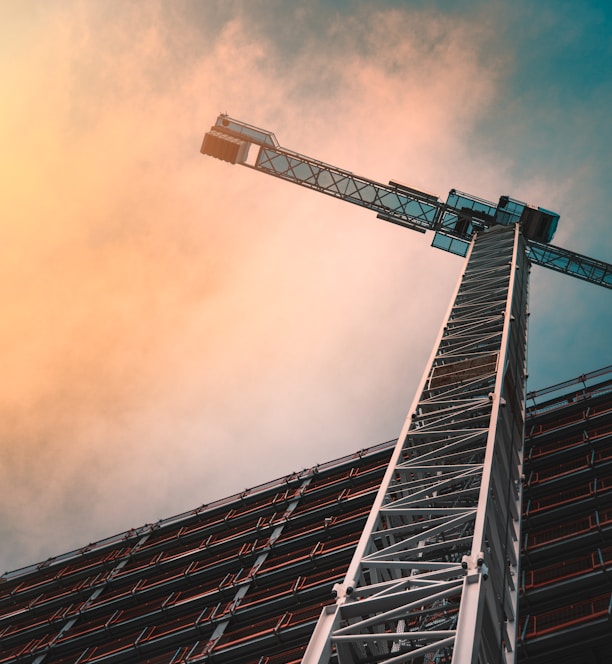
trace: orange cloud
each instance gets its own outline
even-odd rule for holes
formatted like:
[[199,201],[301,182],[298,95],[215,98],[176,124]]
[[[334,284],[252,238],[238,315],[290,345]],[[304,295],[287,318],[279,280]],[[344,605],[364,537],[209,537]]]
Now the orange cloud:
[[198,154],[202,135],[221,109],[274,130],[288,146],[376,177],[396,178],[443,193],[465,152],[465,134],[493,100],[502,64],[479,57],[494,33],[486,24],[443,19],[431,12],[361,10],[354,18],[329,15],[326,40],[311,34],[284,60],[274,36],[239,3],[217,32],[203,23],[219,19],[213,10],[197,17],[159,3],[112,5],[78,1],[64,9],[55,4],[37,5],[38,16],[18,22],[21,32],[4,57],[0,71],[10,76],[10,103],[4,105],[0,132],[4,148],[0,293],[3,301],[0,360],[4,378],[0,392],[3,505],[0,526],[9,568],[181,509],[393,435],[399,428],[460,267],[456,259],[423,251],[428,242],[375,220],[369,213],[213,160]]

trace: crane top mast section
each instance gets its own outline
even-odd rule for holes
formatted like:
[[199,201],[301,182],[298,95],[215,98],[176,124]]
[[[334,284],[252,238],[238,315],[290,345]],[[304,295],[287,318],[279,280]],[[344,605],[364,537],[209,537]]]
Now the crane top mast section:
[[[550,245],[558,223],[559,215],[543,208],[530,206],[508,196],[501,196],[497,204],[452,189],[444,203],[438,197],[392,180],[386,185],[281,147],[273,133],[232,118],[220,113],[215,124],[204,138],[200,152],[233,164],[241,164],[294,183],[375,211],[380,219],[421,232],[434,231],[432,246],[464,257],[475,233],[494,226],[520,224],[531,262],[550,268],[605,287],[612,288],[612,265]],[[250,145],[256,145],[259,149],[254,159],[249,157]]]

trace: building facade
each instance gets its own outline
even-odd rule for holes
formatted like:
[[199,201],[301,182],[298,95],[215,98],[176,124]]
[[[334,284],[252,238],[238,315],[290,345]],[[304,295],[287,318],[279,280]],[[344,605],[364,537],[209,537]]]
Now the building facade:
[[[300,661],[323,606],[332,603],[331,587],[344,577],[395,444],[394,440],[251,489],[212,504],[110,538],[29,567],[4,574],[0,579],[0,663],[48,664],[132,662],[176,664],[183,663],[290,664]],[[612,366],[601,370],[529,395],[527,406],[519,592],[518,661],[539,664],[572,662],[609,663],[612,650]],[[418,661],[434,663],[434,659],[423,657]]]
[[525,441],[524,486],[520,596],[521,629],[519,643],[520,659],[534,663],[595,662],[612,661],[612,623],[611,618],[612,574],[612,375],[609,368],[530,395]]

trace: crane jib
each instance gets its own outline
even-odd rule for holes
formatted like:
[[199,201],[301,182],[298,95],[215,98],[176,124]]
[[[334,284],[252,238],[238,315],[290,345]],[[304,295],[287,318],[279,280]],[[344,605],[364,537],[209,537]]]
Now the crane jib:
[[576,277],[582,280],[612,289],[612,265],[555,246],[536,242],[527,242],[529,260],[535,264]]
[[440,205],[405,193],[391,186],[386,187],[338,168],[285,151],[261,147],[254,168],[295,183],[359,205],[395,219],[397,223],[404,220],[425,230],[433,229]]

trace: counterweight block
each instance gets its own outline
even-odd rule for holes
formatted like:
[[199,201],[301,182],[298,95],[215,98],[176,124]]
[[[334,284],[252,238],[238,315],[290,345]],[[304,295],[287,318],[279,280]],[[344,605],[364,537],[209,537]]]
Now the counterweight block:
[[234,164],[239,163],[243,163],[247,160],[250,143],[217,131],[214,128],[205,134],[200,153]]

